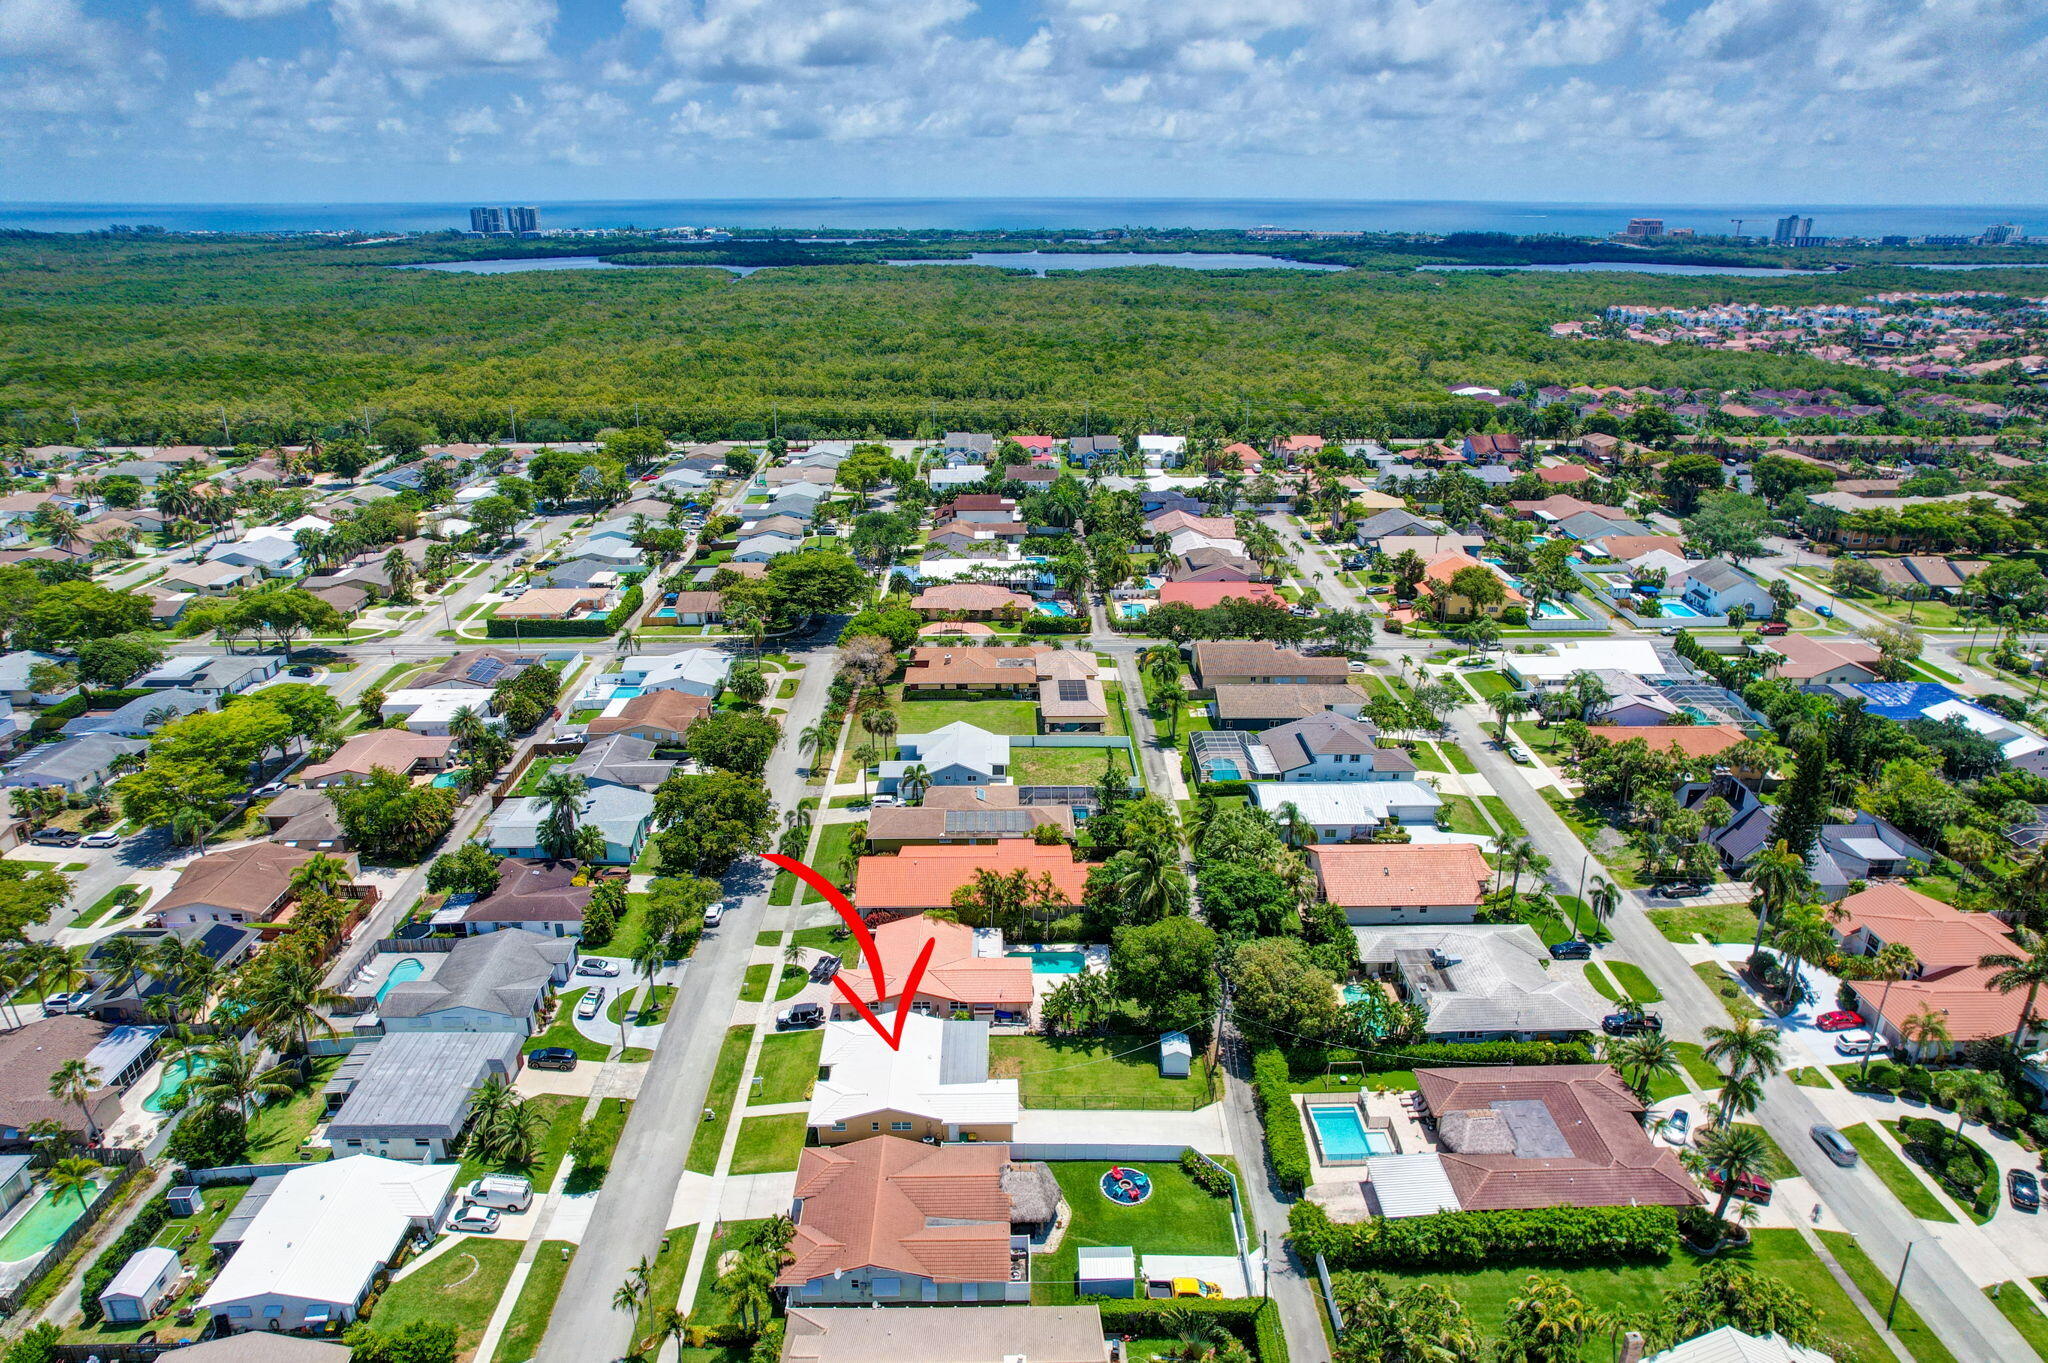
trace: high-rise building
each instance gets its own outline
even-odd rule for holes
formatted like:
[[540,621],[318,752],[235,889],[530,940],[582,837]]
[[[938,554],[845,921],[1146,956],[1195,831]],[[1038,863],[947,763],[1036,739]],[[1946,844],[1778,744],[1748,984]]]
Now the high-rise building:
[[539,231],[539,221],[538,208],[531,206],[519,206],[506,208],[507,227],[514,233],[530,233]]
[[1983,243],[1988,244],[2005,244],[2024,239],[2024,232],[2013,223],[1995,224],[1987,230],[1983,236]]
[[1634,238],[1658,237],[1665,234],[1664,220],[1655,218],[1636,218],[1630,220],[1625,231],[1626,236]]
[[1773,240],[1776,245],[1790,245],[1799,238],[1812,236],[1812,217],[1800,217],[1796,213],[1777,220]]
[[505,231],[504,213],[500,208],[479,206],[470,209],[470,231],[489,234]]

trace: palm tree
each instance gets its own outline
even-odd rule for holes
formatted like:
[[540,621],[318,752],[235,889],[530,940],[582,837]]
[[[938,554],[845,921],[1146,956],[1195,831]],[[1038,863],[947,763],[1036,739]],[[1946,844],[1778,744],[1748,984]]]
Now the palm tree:
[[1599,1325],[1598,1315],[1567,1283],[1530,1274],[1521,1293],[1510,1300],[1499,1344],[1499,1358],[1505,1363],[1558,1363],[1579,1358],[1582,1344]]
[[1937,1077],[1937,1091],[1957,1112],[1957,1124],[1953,1136],[1960,1140],[1965,1121],[1972,1117],[1982,1117],[2005,1100],[2005,1086],[1996,1074],[1975,1070],[1956,1070],[1943,1073]]
[[1530,698],[1519,692],[1507,691],[1496,694],[1491,706],[1498,722],[1496,735],[1498,742],[1505,744],[1508,740],[1508,726],[1511,720],[1520,714],[1528,712],[1532,705]]
[[1757,894],[1759,909],[1756,934],[1752,948],[1752,955],[1761,950],[1768,920],[1787,903],[1812,887],[1802,858],[1791,852],[1785,840],[1779,840],[1770,848],[1760,852],[1753,858],[1748,869],[1749,880]]
[[1700,1153],[1707,1167],[1720,1175],[1722,1182],[1719,1198],[1713,1213],[1716,1221],[1722,1220],[1739,1182],[1747,1176],[1762,1177],[1773,1164],[1774,1149],[1761,1127],[1724,1121],[1702,1136],[1699,1143]]
[[1283,842],[1289,849],[1298,849],[1317,841],[1314,827],[1306,818],[1297,804],[1289,799],[1281,807],[1278,819]]
[[1823,962],[1834,948],[1834,938],[1826,923],[1817,912],[1804,911],[1788,916],[1772,936],[1772,945],[1779,952],[1788,999],[1795,1003],[1806,995],[1806,983],[1798,967]]
[[681,1357],[685,1349],[690,1327],[689,1315],[672,1304],[657,1308],[653,1320],[654,1328],[653,1339],[659,1341],[664,1340],[673,1344],[676,1357]]
[[1622,892],[1616,885],[1604,879],[1596,878],[1588,892],[1588,903],[1595,921],[1603,924],[1610,919],[1618,909],[1622,899]]
[[1169,1309],[1162,1322],[1166,1327],[1168,1342],[1156,1351],[1154,1357],[1164,1363],[1237,1363],[1250,1357],[1244,1345],[1218,1322],[1204,1319],[1189,1311]]
[[879,752],[872,743],[862,743],[849,755],[860,771],[862,782],[862,796],[864,800],[868,797],[868,771],[879,759]]
[[1189,694],[1176,677],[1157,682],[1154,693],[1157,705],[1164,710],[1168,722],[1169,740],[1177,742],[1178,729],[1185,713]]
[[801,859],[808,844],[814,818],[812,811],[807,807],[800,805],[785,812],[783,830],[777,847],[780,854],[793,859]]
[[265,966],[251,983],[247,1019],[265,1036],[294,1042],[301,1055],[306,1051],[315,1027],[328,1035],[335,1031],[320,1012],[343,1005],[345,997],[326,986],[318,968],[293,952],[267,953]]
[[1952,1036],[1944,1014],[1935,1012],[1932,1008],[1924,1005],[1921,1009],[1908,1017],[1899,1030],[1913,1052],[1928,1046],[1946,1046],[1952,1043]]
[[[1707,1041],[1704,1053],[1711,1062],[1727,1065],[1728,1076],[1723,1088],[1724,1101],[1731,1088],[1739,1088],[1742,1080],[1749,1077],[1767,1077],[1778,1072],[1782,1066],[1781,1036],[1778,1030],[1760,1025],[1755,1019],[1738,1018],[1728,1026],[1710,1026],[1703,1030]],[[1717,1121],[1726,1120],[1725,1102],[1717,1107]]]
[[101,1168],[94,1160],[81,1157],[70,1157],[58,1161],[45,1173],[46,1181],[57,1194],[76,1193],[82,1208],[90,1205],[92,1193],[96,1190]]
[[103,1079],[98,1069],[82,1059],[70,1059],[57,1066],[49,1078],[47,1092],[56,1101],[74,1103],[80,1110],[88,1143],[97,1142],[99,1130],[87,1103],[93,1090],[103,1086]]
[[539,845],[544,854],[558,860],[571,858],[576,850],[575,842],[578,819],[586,794],[583,781],[559,768],[546,774],[535,787],[535,795],[547,809],[537,836]]
[[769,1253],[748,1252],[740,1254],[731,1267],[717,1279],[717,1287],[726,1296],[733,1315],[750,1331],[757,1334],[773,1310],[775,1281],[780,1269]]
[[1980,957],[1979,967],[1997,972],[1984,982],[1989,987],[2004,995],[2025,988],[2026,994],[2019,1020],[2011,1038],[2012,1046],[2018,1051],[2034,1020],[2034,1010],[2039,990],[2044,983],[2048,983],[2048,953],[2029,955],[1995,953]]
[[[1863,969],[1869,978],[1883,980],[1883,986],[1876,1012],[1881,1023],[1890,988],[1893,983],[1906,977],[1919,968],[1919,963],[1911,949],[1900,943],[1888,943],[1874,957],[1864,958]],[[1872,1057],[1871,1051],[1865,1051],[1859,1070],[1859,1081],[1866,1077]]]
[[232,1038],[224,1038],[202,1050],[200,1058],[205,1068],[194,1074],[189,1082],[193,1095],[204,1102],[223,1107],[231,1107],[246,1120],[262,1102],[290,1095],[293,1090],[287,1079],[293,1072],[284,1067],[259,1070],[257,1057]]
[[829,727],[821,721],[811,724],[801,731],[798,741],[799,751],[806,756],[806,774],[813,771],[825,746],[831,741],[834,735]]
[[1675,1042],[1657,1032],[1643,1032],[1629,1037],[1613,1039],[1603,1043],[1604,1056],[1639,1098],[1646,1099],[1656,1078],[1679,1073],[1680,1059]]
[[649,1290],[649,1279],[652,1265],[644,1255],[635,1266],[629,1270],[626,1278],[614,1292],[612,1300],[614,1309],[636,1313]]
[[505,1114],[518,1100],[511,1088],[500,1078],[494,1075],[477,1089],[472,1099],[469,1117],[471,1139],[486,1157],[496,1158],[496,1138]]
[[860,720],[861,726],[865,732],[877,740],[885,751],[893,749],[892,739],[899,732],[900,722],[896,712],[884,706],[879,706],[861,713]]
[[899,790],[903,792],[905,799],[914,805],[920,804],[932,782],[932,776],[928,768],[921,762],[914,762],[899,776]]
[[11,1025],[18,1028],[21,1024],[17,995],[26,989],[38,973],[31,955],[19,946],[10,946],[0,951],[0,999],[10,1011]]

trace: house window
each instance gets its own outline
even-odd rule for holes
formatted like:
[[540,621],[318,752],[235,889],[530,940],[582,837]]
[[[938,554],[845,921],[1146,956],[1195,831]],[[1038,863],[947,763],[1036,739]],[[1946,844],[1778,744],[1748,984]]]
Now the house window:
[[843,1121],[832,1123],[832,1130],[839,1132],[843,1132],[847,1130],[847,1123]]
[[871,1122],[871,1131],[879,1132],[881,1128],[879,1122]]
[[349,1148],[361,1148],[363,1144],[362,1138],[348,1138],[345,1143]]
[[913,1123],[906,1121],[892,1121],[890,1125],[891,1131],[900,1132],[907,1132],[913,1130]]

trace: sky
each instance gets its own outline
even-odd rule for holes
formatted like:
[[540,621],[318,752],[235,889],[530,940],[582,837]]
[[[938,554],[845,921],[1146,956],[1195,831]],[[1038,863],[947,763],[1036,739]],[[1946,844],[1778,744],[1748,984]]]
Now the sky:
[[2048,7],[2035,0],[165,0],[0,0],[0,197],[8,200],[218,202],[1047,196],[1598,201],[2034,202],[2047,178]]

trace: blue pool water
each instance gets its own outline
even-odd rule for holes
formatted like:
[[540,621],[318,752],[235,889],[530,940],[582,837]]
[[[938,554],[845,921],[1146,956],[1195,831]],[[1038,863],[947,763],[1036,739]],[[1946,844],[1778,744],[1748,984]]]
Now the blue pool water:
[[1241,771],[1234,762],[1218,761],[1210,764],[1208,768],[1209,779],[1217,781],[1237,781],[1242,779]]
[[1064,618],[1070,615],[1070,611],[1064,603],[1056,601],[1040,601],[1036,603],[1038,611],[1046,615],[1058,618]]
[[637,685],[621,685],[613,687],[610,699],[615,700],[630,699],[642,694],[643,688]]
[[1391,1141],[1386,1133],[1367,1128],[1358,1109],[1350,1104],[1338,1105],[1312,1105],[1307,1110],[1315,1126],[1325,1160],[1349,1160],[1394,1153]]
[[672,607],[664,606],[653,612],[653,618],[676,620],[678,612]]
[[1070,975],[1082,973],[1086,966],[1085,954],[1080,951],[1015,951],[1006,954],[1012,957],[1030,959],[1034,974]]
[[1119,605],[1120,614],[1128,618],[1134,618],[1146,614],[1149,608],[1147,604],[1142,602],[1124,602]]
[[157,1087],[144,1102],[144,1110],[153,1113],[165,1112],[173,1100],[193,1077],[204,1074],[210,1067],[208,1061],[187,1056],[165,1067]]
[[381,1003],[390,990],[400,984],[421,978],[425,973],[424,963],[416,958],[407,957],[394,965],[375,995],[376,1000]]
[[1577,618],[1576,613],[1566,606],[1559,602],[1551,600],[1544,600],[1536,612],[1539,618],[1552,619]]
[[467,769],[457,769],[438,773],[433,777],[430,784],[434,787],[444,789],[451,789],[459,786],[465,774]]
[[1665,618],[1701,618],[1701,613],[1682,601],[1664,600],[1660,602],[1660,614]]

